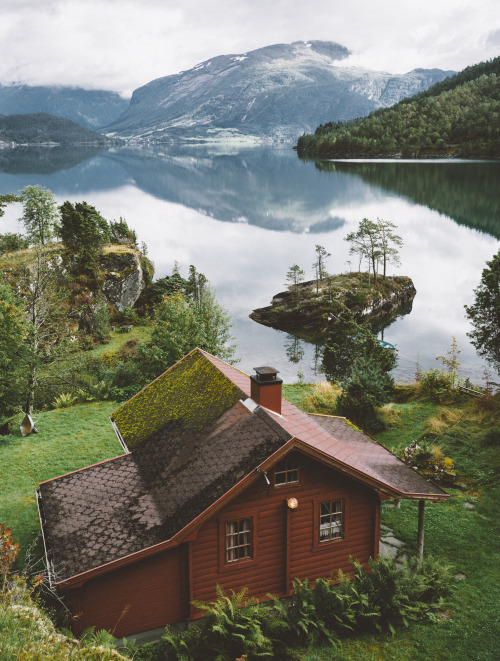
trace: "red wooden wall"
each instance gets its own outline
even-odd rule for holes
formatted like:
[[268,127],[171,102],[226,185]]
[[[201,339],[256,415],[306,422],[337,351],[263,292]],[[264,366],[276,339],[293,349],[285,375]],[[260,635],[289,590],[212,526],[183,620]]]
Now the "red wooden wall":
[[177,622],[187,619],[186,607],[188,603],[187,586],[187,547],[183,545],[137,562],[91,580],[69,595],[73,614],[73,629],[77,634],[89,626],[109,630],[115,637],[119,637],[164,626],[168,623]]
[[[340,568],[344,571],[353,570],[349,560],[350,555],[364,563],[378,552],[378,517],[379,499],[374,491],[337,472],[301,454],[300,459],[300,484],[274,487],[272,471],[268,472],[272,486],[267,487],[263,476],[249,489],[200,528],[196,541],[191,543],[189,572],[191,590],[190,599],[211,600],[215,597],[215,586],[218,582],[226,589],[248,587],[250,595],[263,596],[268,592],[282,596],[290,593],[292,579],[296,577],[313,579],[329,576],[333,570]],[[225,520],[235,520],[249,516],[254,518],[254,559],[225,564],[223,553]],[[317,511],[320,502],[343,499],[345,504],[345,535],[343,540],[319,543],[319,515]],[[285,500],[294,496],[298,501],[298,507],[292,511],[287,508]],[[191,614],[196,617],[196,612],[191,608]]]
[[[279,596],[290,594],[293,578],[308,578],[313,580],[340,568],[345,572],[353,569],[348,559],[351,555],[363,563],[378,553],[378,524],[379,498],[374,491],[304,455],[299,455],[300,480],[298,484],[274,487],[273,471],[269,471],[271,486],[267,486],[263,474],[253,485],[200,528],[195,540],[95,578],[70,594],[76,634],[90,625],[109,630],[118,637],[153,629],[201,615],[189,604],[193,599],[207,601],[215,599],[217,584],[237,590],[247,586],[250,595],[262,597],[269,593]],[[224,554],[225,522],[252,516],[254,529],[254,551],[252,559],[226,564]],[[343,499],[345,507],[345,539],[319,543],[319,502]],[[285,504],[289,496],[298,499],[298,507],[292,511]]]

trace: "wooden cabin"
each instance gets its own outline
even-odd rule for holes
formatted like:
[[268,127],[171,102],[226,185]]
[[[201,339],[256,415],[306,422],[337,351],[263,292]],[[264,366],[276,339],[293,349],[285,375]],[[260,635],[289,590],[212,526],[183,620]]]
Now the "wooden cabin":
[[349,571],[351,555],[363,563],[378,555],[380,501],[384,498],[411,498],[422,502],[444,500],[448,494],[413,470],[377,442],[343,418],[305,414],[282,397],[278,372],[270,367],[257,368],[252,377],[197,348],[113,413],[112,423],[126,453],[112,459],[40,484],[38,498],[50,583],[64,595],[72,611],[75,634],[90,626],[107,629],[119,637],[160,629],[168,624],[191,621],[201,616],[191,601],[215,599],[216,584],[237,590],[246,586],[255,597],[290,595],[294,577],[315,579],[340,568]]

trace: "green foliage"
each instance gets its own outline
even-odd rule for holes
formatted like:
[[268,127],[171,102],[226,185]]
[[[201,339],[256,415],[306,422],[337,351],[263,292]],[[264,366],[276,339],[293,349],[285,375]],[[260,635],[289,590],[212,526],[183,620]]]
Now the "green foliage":
[[25,351],[24,343],[29,330],[24,314],[22,303],[13,293],[10,287],[0,282],[0,421],[7,416],[12,415],[16,410],[25,394],[26,381],[27,375],[26,364],[23,358]]
[[369,272],[371,267],[376,283],[378,270],[377,266],[380,261],[383,265],[383,276],[386,277],[386,270],[387,262],[391,261],[399,265],[399,253],[392,243],[401,248],[403,242],[401,238],[392,231],[397,228],[392,222],[378,218],[374,221],[364,218],[360,223],[357,231],[349,233],[344,239],[350,243],[350,255],[355,253],[359,255],[360,265],[363,258],[367,259],[369,266]]
[[304,281],[305,277],[305,271],[298,266],[297,264],[293,264],[289,269],[286,276],[287,283],[286,284],[292,293],[297,302],[300,298],[300,283]]
[[66,200],[60,208],[61,218],[60,236],[65,247],[73,256],[74,262],[72,272],[86,276],[94,289],[97,287],[98,273],[98,262],[99,251],[102,246],[110,241],[111,235],[109,224],[94,207],[84,202],[73,204]]
[[473,330],[468,334],[479,355],[484,357],[498,370],[500,370],[500,251],[487,263],[487,267],[483,270],[479,286],[474,290],[475,300],[471,306],[465,306],[467,316],[472,324]]
[[19,198],[23,205],[23,214],[20,219],[24,224],[28,239],[32,244],[44,246],[50,242],[58,231],[58,224],[59,216],[55,197],[51,191],[38,185],[36,186],[27,186],[20,191]]
[[451,346],[444,357],[440,355],[436,357],[436,360],[441,360],[444,366],[446,367],[449,374],[451,386],[453,388],[455,387],[458,371],[460,364],[458,361],[458,356],[461,352],[458,348],[455,336],[453,336]]
[[0,255],[20,250],[26,250],[29,246],[29,240],[21,234],[15,233],[6,233],[4,234],[0,234]]
[[379,430],[383,428],[383,422],[378,418],[375,408],[389,402],[393,391],[394,382],[391,376],[383,368],[375,356],[364,355],[358,359],[347,380],[342,384],[343,390],[337,401],[338,410],[350,420],[368,430]]
[[387,373],[394,368],[397,360],[395,353],[391,349],[382,346],[366,325],[359,324],[355,321],[353,313],[347,307],[343,307],[330,323],[323,354],[323,369],[329,381],[338,382],[349,379],[356,365],[366,361],[379,367],[381,373]]
[[19,197],[13,194],[1,194],[0,197],[0,217],[1,217],[5,214],[4,208],[7,204],[20,201]]
[[149,377],[155,378],[197,346],[224,360],[230,360],[234,353],[235,347],[229,344],[231,338],[231,321],[228,314],[217,301],[214,292],[206,283],[203,288],[197,289],[197,298],[191,298],[180,293],[170,296],[164,296],[160,304],[156,307],[150,344],[143,347],[143,354],[145,358]]
[[327,645],[330,655],[339,648],[339,638],[349,634],[371,631],[389,631],[394,634],[397,628],[423,618],[449,594],[451,583],[450,568],[431,558],[425,559],[421,565],[414,561],[397,568],[395,562],[381,558],[376,562],[371,559],[367,568],[353,560],[354,572],[350,577],[338,571],[329,579],[321,578],[312,583],[308,580],[294,579],[292,599],[286,602],[276,599],[263,603],[247,598],[247,589],[226,593],[218,586],[216,600],[209,603],[193,602],[206,616],[201,626],[190,631],[176,634],[167,628],[167,633],[159,643],[140,648],[134,657],[138,661],[172,661],[179,659],[190,661],[232,661],[238,658],[253,660],[264,658],[288,660],[305,658],[295,650],[305,646],[309,648]]
[[297,144],[299,156],[328,157],[374,157],[400,155],[413,157],[449,155],[467,157],[500,157],[500,123],[498,119],[500,108],[500,56],[491,61],[469,68],[463,72],[431,87],[425,93],[403,100],[394,106],[372,112],[368,117],[342,122],[331,122],[317,128],[315,135],[302,135]]
[[78,395],[74,393],[62,393],[53,400],[52,405],[55,408],[66,408],[70,407],[75,404],[78,399]]
[[110,237],[110,241],[114,243],[122,243],[136,247],[137,247],[137,236],[135,230],[131,229],[124,218],[120,217],[119,221],[112,221],[109,223]]
[[439,402],[450,397],[452,393],[452,377],[450,374],[437,369],[431,369],[422,374],[417,385],[418,395],[421,397],[427,398],[433,401]]

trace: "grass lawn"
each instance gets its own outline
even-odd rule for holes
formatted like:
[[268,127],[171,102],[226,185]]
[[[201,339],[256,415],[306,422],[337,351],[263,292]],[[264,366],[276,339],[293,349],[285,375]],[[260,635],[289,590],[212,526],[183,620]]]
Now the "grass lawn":
[[110,415],[119,405],[114,402],[97,402],[35,414],[36,426],[41,433],[22,438],[20,431],[0,439],[0,522],[12,528],[15,541],[21,545],[18,562],[22,563],[27,546],[39,536],[40,530],[35,494],[38,483],[124,453],[109,422]]
[[152,326],[144,326],[134,325],[130,332],[125,333],[120,331],[120,323],[114,327],[118,329],[110,332],[110,340],[108,343],[100,345],[87,354],[97,356],[109,353],[109,354],[116,353],[126,342],[136,338],[142,342],[148,342],[151,338]]

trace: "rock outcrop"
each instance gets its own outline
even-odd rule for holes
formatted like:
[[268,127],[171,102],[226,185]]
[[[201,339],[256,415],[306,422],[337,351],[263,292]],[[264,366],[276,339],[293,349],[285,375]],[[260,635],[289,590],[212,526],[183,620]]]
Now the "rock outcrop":
[[254,310],[249,316],[256,322],[281,330],[318,338],[326,334],[332,317],[344,306],[353,312],[355,320],[359,323],[379,323],[384,327],[389,319],[402,312],[407,313],[410,309],[404,307],[410,305],[416,293],[412,280],[406,276],[378,277],[377,284],[365,273],[352,273],[331,276],[318,283],[314,280],[302,283],[288,291],[280,292],[273,297],[271,305]]
[[133,307],[140,295],[144,287],[144,276],[140,258],[141,254],[137,249],[125,247],[113,247],[105,250],[99,261],[99,265],[104,279],[102,290],[109,303],[122,312],[129,307]]

